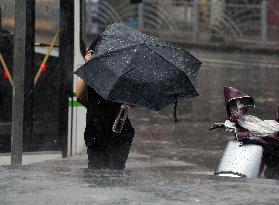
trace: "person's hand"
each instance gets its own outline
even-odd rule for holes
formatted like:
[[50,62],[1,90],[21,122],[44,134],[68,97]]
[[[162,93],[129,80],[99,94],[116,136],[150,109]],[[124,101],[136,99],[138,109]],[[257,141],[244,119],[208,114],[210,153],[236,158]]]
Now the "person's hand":
[[84,57],[86,62],[92,59],[94,55],[94,51],[92,50],[88,50],[85,55],[85,57]]

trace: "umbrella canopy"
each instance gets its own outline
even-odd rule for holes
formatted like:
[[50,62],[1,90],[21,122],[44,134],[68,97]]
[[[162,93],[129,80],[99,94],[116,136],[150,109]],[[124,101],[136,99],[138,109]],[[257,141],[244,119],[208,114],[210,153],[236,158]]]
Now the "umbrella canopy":
[[106,29],[100,36],[96,46],[96,53],[93,59],[89,61],[81,67],[75,73],[82,79],[106,100],[148,108],[155,110],[160,110],[167,105],[176,102],[178,98],[199,96],[196,87],[197,76],[201,63],[187,51],[169,44],[155,37],[152,37],[132,29],[120,23],[109,25]]

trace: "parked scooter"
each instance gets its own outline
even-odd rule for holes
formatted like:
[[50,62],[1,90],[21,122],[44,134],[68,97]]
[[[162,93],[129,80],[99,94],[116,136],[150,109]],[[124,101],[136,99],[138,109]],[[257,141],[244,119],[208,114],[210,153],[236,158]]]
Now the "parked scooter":
[[218,176],[241,177],[254,178],[260,176],[266,164],[265,177],[270,178],[279,178],[279,125],[278,120],[262,120],[252,115],[247,115],[249,108],[255,108],[254,98],[232,87],[224,87],[224,95],[227,112],[229,119],[222,123],[215,123],[211,130],[218,128],[223,128],[228,132],[234,133],[234,139],[228,142],[214,174]]

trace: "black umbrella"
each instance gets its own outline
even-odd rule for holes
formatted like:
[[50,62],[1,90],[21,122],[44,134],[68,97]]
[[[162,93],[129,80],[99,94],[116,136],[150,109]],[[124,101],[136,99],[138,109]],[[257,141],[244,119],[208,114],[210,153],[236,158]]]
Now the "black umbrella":
[[96,46],[96,53],[93,59],[86,63],[75,72],[80,78],[84,79],[87,83],[91,87],[106,100],[142,107],[149,108],[155,110],[160,110],[167,105],[176,102],[178,98],[199,96],[195,87],[198,73],[201,63],[187,51],[169,44],[157,38],[142,33],[132,29],[120,23],[109,25],[106,29],[100,36]]

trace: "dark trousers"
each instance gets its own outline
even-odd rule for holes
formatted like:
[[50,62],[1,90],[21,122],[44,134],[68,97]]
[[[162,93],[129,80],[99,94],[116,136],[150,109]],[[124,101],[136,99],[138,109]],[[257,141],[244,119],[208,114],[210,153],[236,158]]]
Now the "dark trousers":
[[88,159],[88,168],[91,169],[108,169],[123,170],[125,167],[126,162],[128,158],[128,156],[134,135],[134,129],[132,128],[125,132],[118,135],[113,135],[109,137],[107,137],[102,140],[100,140],[96,145],[96,143],[91,146],[87,147]]

